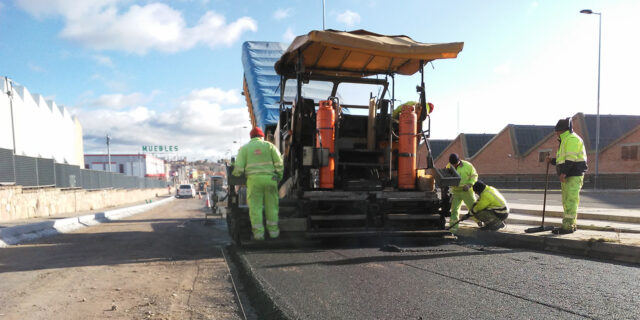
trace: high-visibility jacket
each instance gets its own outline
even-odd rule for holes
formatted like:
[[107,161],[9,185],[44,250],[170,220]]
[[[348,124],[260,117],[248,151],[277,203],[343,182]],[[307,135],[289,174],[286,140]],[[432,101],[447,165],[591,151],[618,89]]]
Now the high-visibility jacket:
[[578,135],[567,130],[560,135],[560,144],[556,156],[552,163],[557,166],[556,168],[558,175],[564,174],[568,177],[573,176],[582,176],[587,170],[587,156],[583,141]]
[[478,201],[474,204],[473,208],[473,212],[479,212],[483,210],[492,210],[498,213],[508,213],[509,209],[507,203],[505,199],[499,191],[495,188],[487,185],[483,191],[480,194]]
[[[456,169],[457,173],[461,178],[459,185],[451,188],[453,192],[459,191],[463,191],[463,187],[466,185],[473,185],[478,179],[478,175],[476,170],[470,162],[461,160],[461,164]],[[449,162],[445,168],[451,168],[452,165]]]
[[239,176],[243,174],[248,176],[255,175],[277,175],[278,179],[281,180],[283,176],[283,164],[281,156],[278,150],[273,144],[258,137],[251,139],[248,143],[241,147],[238,153],[233,173],[234,176]]

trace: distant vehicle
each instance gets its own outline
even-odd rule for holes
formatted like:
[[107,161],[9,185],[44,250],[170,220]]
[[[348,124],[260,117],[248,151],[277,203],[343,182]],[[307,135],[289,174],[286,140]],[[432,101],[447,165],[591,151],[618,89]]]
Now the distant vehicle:
[[196,192],[194,187],[190,184],[183,184],[178,187],[176,196],[177,198],[186,197],[195,197]]

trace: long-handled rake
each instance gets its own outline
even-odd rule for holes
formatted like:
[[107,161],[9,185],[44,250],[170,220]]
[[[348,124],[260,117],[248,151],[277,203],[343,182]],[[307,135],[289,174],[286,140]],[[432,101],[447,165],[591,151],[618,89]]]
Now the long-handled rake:
[[548,186],[549,168],[550,165],[547,161],[546,172],[545,181],[544,198],[543,203],[542,218],[542,222],[540,227],[534,227],[526,229],[525,230],[526,233],[534,233],[546,231],[550,231],[554,228],[551,226],[545,226],[544,223],[545,215],[546,203],[546,199]]

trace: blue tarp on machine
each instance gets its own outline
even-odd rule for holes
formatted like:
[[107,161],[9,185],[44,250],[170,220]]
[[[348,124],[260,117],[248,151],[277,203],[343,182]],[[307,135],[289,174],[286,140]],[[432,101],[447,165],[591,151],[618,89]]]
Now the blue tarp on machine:
[[[280,83],[280,76],[275,72],[274,65],[288,47],[288,44],[277,42],[248,41],[243,44],[242,53],[242,60],[245,77],[250,97],[257,126],[264,130],[267,126],[276,125],[279,119]],[[328,83],[310,81],[312,82],[303,86],[303,95],[307,98],[313,98],[316,102],[327,98],[330,94],[332,85]],[[296,84],[295,80],[288,80],[285,92],[285,100],[290,101],[294,100]]]

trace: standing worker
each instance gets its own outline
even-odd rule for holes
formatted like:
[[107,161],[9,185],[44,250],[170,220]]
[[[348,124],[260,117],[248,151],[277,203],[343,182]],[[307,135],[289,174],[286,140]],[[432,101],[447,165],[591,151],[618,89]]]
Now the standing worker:
[[235,167],[232,174],[236,176],[246,175],[247,179],[247,201],[249,206],[252,229],[253,236],[255,240],[264,240],[265,234],[263,222],[263,207],[265,212],[267,228],[270,238],[274,239],[279,237],[278,217],[279,199],[277,185],[283,176],[283,165],[281,155],[275,146],[271,143],[264,140],[264,133],[260,128],[256,127],[251,130],[250,134],[251,140],[246,144],[240,148],[235,164]]
[[476,170],[470,162],[462,160],[459,157],[455,152],[449,155],[449,162],[445,168],[451,168],[453,167],[461,178],[459,185],[449,188],[452,192],[452,202],[451,209],[450,226],[454,226],[450,229],[453,234],[458,230],[458,225],[456,223],[459,218],[459,211],[463,201],[469,210],[473,207],[475,200],[474,192],[473,192],[472,187],[478,179],[478,175]]
[[560,142],[557,153],[556,158],[547,157],[547,162],[556,166],[557,173],[561,182],[562,200],[564,213],[561,227],[553,230],[553,234],[568,234],[576,231],[577,215],[577,211],[579,203],[579,194],[583,184],[584,174],[587,170],[587,156],[583,141],[578,135],[573,132],[570,118],[559,120],[555,127],[555,133]]
[[473,190],[479,197],[477,202],[473,206],[470,213],[466,215],[472,215],[479,221],[479,225],[484,224],[481,230],[486,230],[495,231],[505,227],[506,226],[504,222],[508,217],[509,209],[506,200],[496,188],[487,185],[480,181],[477,181],[473,186]]

